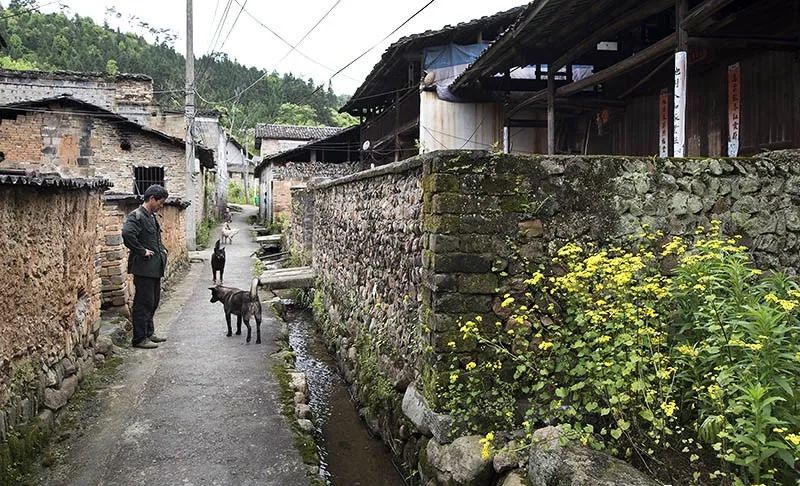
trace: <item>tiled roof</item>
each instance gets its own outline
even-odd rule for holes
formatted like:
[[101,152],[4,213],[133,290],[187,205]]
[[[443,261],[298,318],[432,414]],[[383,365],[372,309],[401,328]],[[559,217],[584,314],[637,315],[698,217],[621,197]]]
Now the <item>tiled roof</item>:
[[0,185],[14,185],[27,186],[50,187],[60,187],[72,189],[107,189],[113,185],[108,179],[100,178],[80,178],[76,177],[72,178],[66,178],[57,173],[41,173],[35,170],[19,169],[0,169]]
[[305,126],[272,124],[258,124],[256,127],[256,139],[304,140],[310,141],[322,139],[334,135],[343,129],[342,127],[316,126]]

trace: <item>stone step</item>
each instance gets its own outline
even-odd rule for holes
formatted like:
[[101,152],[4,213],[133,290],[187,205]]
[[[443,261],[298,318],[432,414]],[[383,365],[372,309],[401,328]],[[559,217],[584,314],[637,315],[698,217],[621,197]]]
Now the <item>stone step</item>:
[[294,267],[285,269],[268,270],[263,272],[260,278],[260,285],[268,289],[272,289],[307,288],[313,286],[315,278],[315,271],[310,267]]

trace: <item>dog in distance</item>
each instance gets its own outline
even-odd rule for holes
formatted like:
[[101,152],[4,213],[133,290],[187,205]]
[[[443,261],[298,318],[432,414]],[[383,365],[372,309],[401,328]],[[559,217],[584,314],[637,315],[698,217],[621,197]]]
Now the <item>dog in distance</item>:
[[[222,284],[226,259],[225,248],[220,246],[220,240],[217,240],[211,258],[211,263],[213,283],[216,284]],[[217,273],[219,273],[219,280],[217,280]]]
[[249,291],[231,287],[227,287],[219,285],[209,288],[211,295],[210,303],[219,302],[223,303],[227,326],[227,335],[229,338],[232,334],[231,321],[231,314],[237,315],[237,328],[236,335],[241,335],[241,325],[243,320],[247,330],[246,342],[251,342],[251,330],[250,319],[254,317],[256,324],[256,344],[261,344],[261,338],[260,329],[262,317],[262,309],[258,294],[259,279],[253,277]]
[[232,244],[232,240],[235,235],[239,232],[239,229],[235,229],[231,228],[229,223],[225,223],[225,224],[221,231],[222,239],[222,243],[225,244],[225,243]]

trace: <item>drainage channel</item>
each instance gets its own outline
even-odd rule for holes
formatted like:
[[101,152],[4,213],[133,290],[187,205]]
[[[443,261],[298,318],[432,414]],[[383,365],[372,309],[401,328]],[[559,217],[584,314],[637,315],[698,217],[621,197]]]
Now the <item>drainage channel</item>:
[[286,317],[289,333],[289,342],[296,355],[296,369],[306,373],[310,396],[309,402],[315,423],[315,436],[321,461],[321,473],[327,484],[353,486],[362,485],[404,486],[403,477],[394,466],[391,454],[381,441],[371,437],[356,411],[345,383],[337,372],[335,361],[329,354],[314,326],[311,313],[289,306]]

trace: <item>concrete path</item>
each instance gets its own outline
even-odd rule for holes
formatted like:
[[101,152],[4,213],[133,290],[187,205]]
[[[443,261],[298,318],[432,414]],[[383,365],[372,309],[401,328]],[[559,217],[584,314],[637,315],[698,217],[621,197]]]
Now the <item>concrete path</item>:
[[[222,304],[209,302],[212,279],[209,258],[202,263],[195,263],[186,277],[168,293],[155,318],[156,333],[169,339],[156,350],[129,349],[126,354],[118,384],[100,398],[98,418],[55,464],[37,475],[40,485],[301,485],[308,483],[300,456],[293,446],[290,429],[281,413],[279,389],[269,370],[268,356],[276,350],[274,340],[279,326],[265,307],[262,328],[262,345],[255,345],[255,327],[252,344],[245,344],[246,328],[241,336],[226,337],[226,328]],[[247,217],[256,212],[254,207],[247,207],[243,213],[234,213],[233,226],[242,229],[227,246],[226,285],[247,289],[252,276],[250,255],[256,248],[247,229]]]

